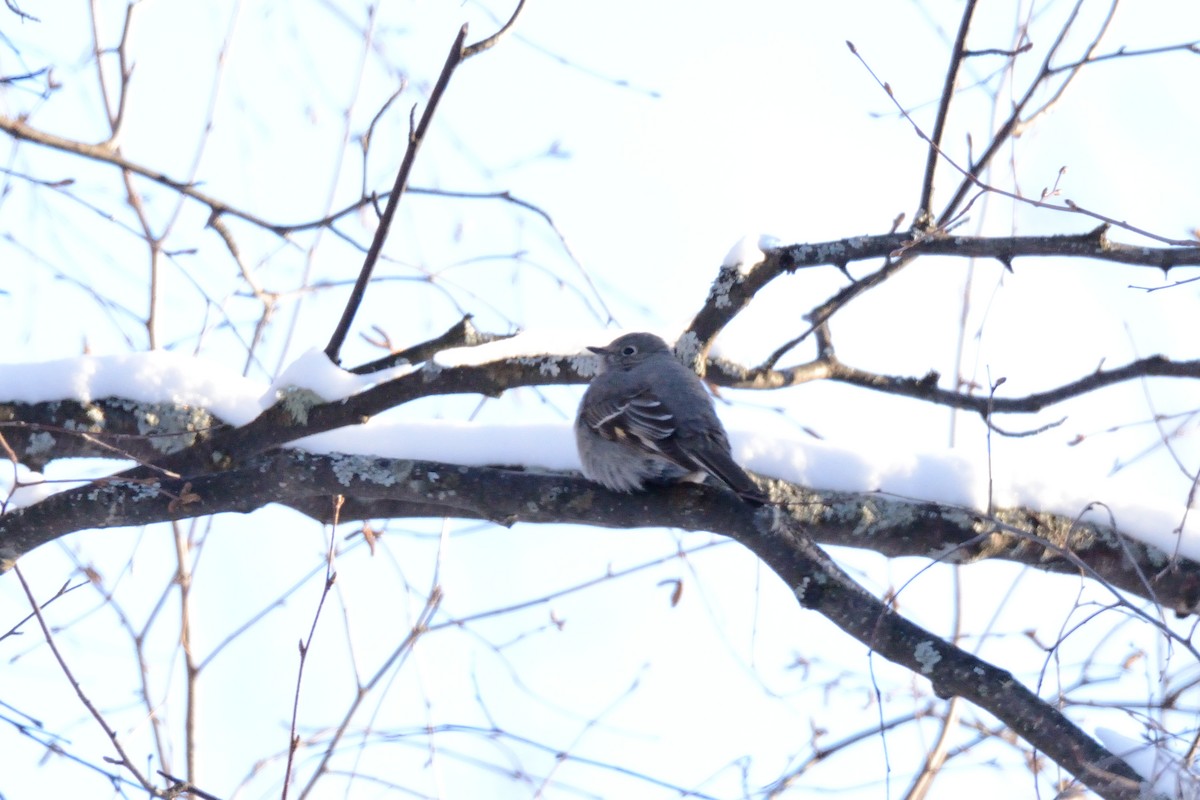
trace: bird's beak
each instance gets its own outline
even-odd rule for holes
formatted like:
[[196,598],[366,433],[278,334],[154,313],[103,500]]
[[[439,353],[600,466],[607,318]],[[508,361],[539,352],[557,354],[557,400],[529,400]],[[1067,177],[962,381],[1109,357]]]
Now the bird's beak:
[[606,355],[610,352],[606,347],[587,346],[586,350],[587,349],[599,355]]

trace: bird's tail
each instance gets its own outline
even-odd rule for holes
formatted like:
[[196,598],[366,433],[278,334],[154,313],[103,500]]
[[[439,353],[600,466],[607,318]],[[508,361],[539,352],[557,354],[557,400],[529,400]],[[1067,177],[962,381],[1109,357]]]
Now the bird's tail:
[[757,505],[764,505],[770,503],[770,499],[759,487],[745,470],[733,460],[732,456],[713,447],[702,452],[693,452],[689,454],[701,468],[725,484],[742,498],[745,502]]

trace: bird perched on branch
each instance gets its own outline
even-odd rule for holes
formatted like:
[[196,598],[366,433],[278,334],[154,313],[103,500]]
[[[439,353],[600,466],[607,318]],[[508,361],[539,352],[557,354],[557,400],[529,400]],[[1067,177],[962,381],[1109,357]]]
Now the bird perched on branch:
[[770,501],[748,474],[733,460],[726,432],[716,414],[712,398],[697,375],[678,361],[664,340],[650,333],[629,333],[618,338],[606,347],[587,348],[602,357],[602,368],[584,394],[575,423],[576,441],[585,476],[613,491],[630,492],[642,489],[649,482],[667,482],[711,474],[747,502],[760,505]]

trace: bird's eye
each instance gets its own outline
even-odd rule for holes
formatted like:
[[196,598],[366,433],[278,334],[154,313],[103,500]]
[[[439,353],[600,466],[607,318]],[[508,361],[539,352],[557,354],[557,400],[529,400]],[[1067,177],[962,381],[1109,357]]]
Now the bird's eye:
[[621,354],[625,356],[631,356],[637,353],[637,348],[631,345],[628,345],[621,349]]

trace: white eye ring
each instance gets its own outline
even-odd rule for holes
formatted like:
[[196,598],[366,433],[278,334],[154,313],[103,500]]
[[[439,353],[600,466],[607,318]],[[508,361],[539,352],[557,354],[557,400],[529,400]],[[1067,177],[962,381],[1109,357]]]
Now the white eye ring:
[[622,349],[621,354],[625,356],[629,356],[633,355],[637,353],[637,348],[631,345],[627,345]]

